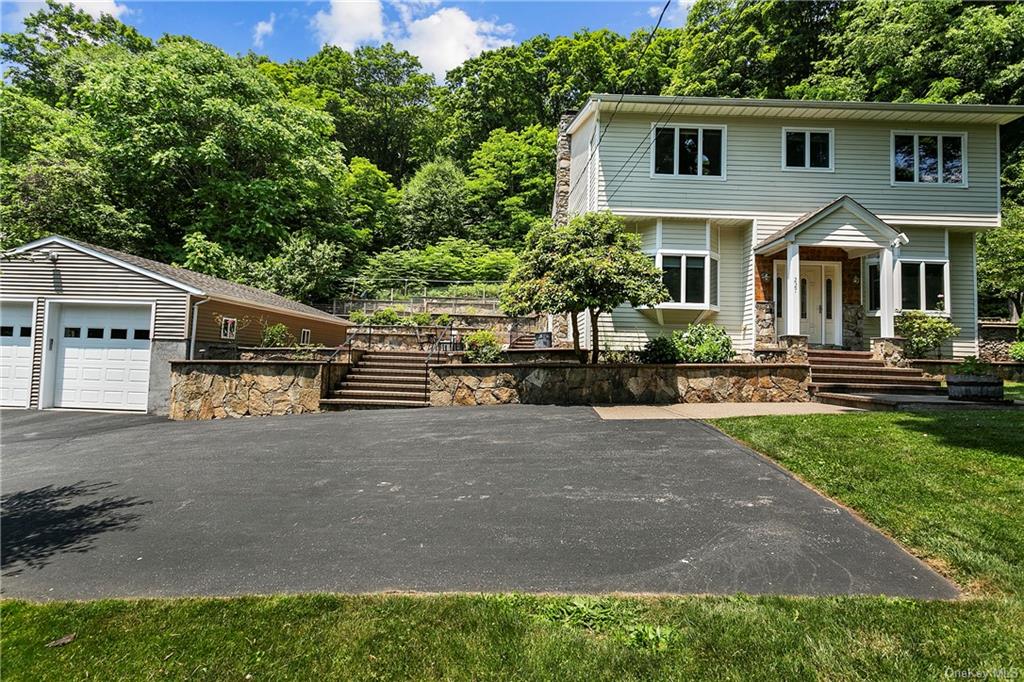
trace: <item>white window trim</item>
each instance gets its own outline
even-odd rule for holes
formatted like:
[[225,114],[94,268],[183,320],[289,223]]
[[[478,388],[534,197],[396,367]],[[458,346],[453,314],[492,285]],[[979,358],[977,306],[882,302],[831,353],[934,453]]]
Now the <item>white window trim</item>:
[[[220,338],[223,340],[236,340],[237,336],[237,318],[227,317],[221,317],[220,334]],[[225,327],[227,323],[231,323],[231,334],[227,336]]]
[[[677,256],[682,258],[681,269],[680,302],[672,301],[658,304],[653,307],[659,309],[688,310],[703,310],[720,311],[721,295],[721,261],[720,254],[707,249],[703,250],[689,250],[659,249],[655,255],[655,265],[659,270],[663,270],[663,256]],[[685,302],[686,294],[686,257],[704,257],[704,302],[700,303]],[[720,303],[716,305],[710,305],[710,259],[718,261],[716,284]]]
[[311,330],[307,328],[303,328],[300,332],[300,345],[309,345],[311,341]]
[[[795,172],[820,172],[835,173],[835,128],[789,127],[783,127],[781,135],[781,157],[780,162],[782,171]],[[829,166],[825,168],[810,167],[810,133],[827,133],[829,137]],[[791,132],[801,132],[805,134],[805,153],[804,166],[786,166],[786,135]]]
[[[890,177],[890,185],[894,187],[914,186],[959,188],[960,189],[968,189],[968,132],[947,131],[892,130],[890,134],[890,151],[889,155]],[[942,147],[941,137],[961,137],[962,183],[943,182]],[[938,168],[938,182],[934,183],[919,182],[919,163],[918,156],[920,136],[933,136],[938,138],[937,160]],[[908,135],[914,137],[914,180],[909,182],[895,180],[895,139],[897,135]]]
[[[676,179],[711,182],[715,181],[722,182],[727,181],[727,126],[715,124],[681,123],[673,123],[659,124],[653,121],[650,125],[650,145],[649,174],[651,178],[668,179]],[[691,129],[698,129],[698,160],[703,157],[703,129],[714,129],[722,131],[722,149],[721,168],[722,172],[720,176],[710,175],[703,175],[703,164],[698,162],[698,175],[678,174],[679,154],[679,146],[678,142],[679,130],[684,128]],[[673,158],[674,173],[655,173],[656,130],[661,128],[668,129],[674,129]]]
[[862,259],[863,269],[861,274],[862,288],[861,294],[862,306],[867,317],[881,317],[880,309],[872,309],[870,306],[870,291],[871,287],[870,276],[870,265],[878,265],[880,279],[881,277],[881,260],[879,256],[867,256]]
[[[951,317],[951,311],[949,285],[950,279],[950,265],[948,259],[937,259],[915,258],[896,259],[894,271],[894,300],[898,302],[897,310],[919,310],[929,315],[944,317]],[[944,310],[939,310],[925,308],[926,303],[925,264],[943,264],[943,293]],[[902,308],[902,271],[904,263],[908,264],[918,264],[919,270],[919,295],[922,307],[914,309]]]

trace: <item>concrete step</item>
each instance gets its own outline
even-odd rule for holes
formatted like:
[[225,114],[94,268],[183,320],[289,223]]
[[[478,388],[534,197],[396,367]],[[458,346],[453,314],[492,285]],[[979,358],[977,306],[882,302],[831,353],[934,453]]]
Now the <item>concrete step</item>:
[[813,397],[813,401],[828,404],[844,407],[856,408],[875,411],[892,411],[898,408],[893,404],[880,402],[869,396],[854,394],[827,392],[816,393]]
[[905,383],[895,384],[862,383],[842,382],[822,382],[814,381],[808,385],[809,391],[815,395],[819,392],[834,393],[861,393],[894,394],[945,394],[946,390],[938,385],[926,385]]
[[427,379],[425,373],[420,376],[404,375],[385,375],[363,374],[349,374],[342,379],[341,383],[356,386],[367,384],[407,384],[426,385]]
[[369,398],[351,399],[327,398],[320,401],[321,409],[328,410],[373,409],[416,408],[428,408],[430,403],[425,400],[418,401],[414,400],[376,399]]
[[370,388],[362,389],[343,388],[331,392],[330,397],[334,399],[355,399],[370,398],[408,400],[425,400],[427,391],[425,386],[420,386],[409,390],[389,388],[385,389]]
[[812,372],[819,372],[831,374],[850,374],[858,376],[862,375],[866,373],[873,375],[890,375],[923,376],[923,370],[912,368],[884,367],[880,362],[878,365],[837,365],[827,364],[811,365]]
[[884,361],[878,360],[855,358],[817,357],[809,357],[808,361],[811,366],[823,366],[828,365],[833,366],[837,365],[863,367],[884,367]]
[[370,375],[393,376],[427,376],[427,371],[424,367],[414,368],[376,367],[377,366],[365,367],[361,363],[349,370],[349,375],[372,376]]
[[941,379],[926,378],[922,376],[892,375],[882,375],[873,373],[855,374],[837,374],[811,371],[811,382],[816,383],[855,383],[864,385],[871,384],[887,385],[896,384],[931,386],[941,386]]
[[814,349],[808,349],[808,356],[811,358],[838,358],[861,359],[872,359],[873,355],[871,351],[850,351],[836,350]]

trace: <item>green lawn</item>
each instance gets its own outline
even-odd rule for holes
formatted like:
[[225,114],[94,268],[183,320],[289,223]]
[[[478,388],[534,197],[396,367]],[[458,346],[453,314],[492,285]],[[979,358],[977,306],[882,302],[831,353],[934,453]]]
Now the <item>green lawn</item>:
[[1004,393],[1006,398],[1016,400],[1024,400],[1024,382],[1014,382],[1006,381],[1004,384]]
[[[36,604],[14,601],[2,602],[2,670],[5,680],[125,679],[283,680],[302,679],[589,679],[940,679],[946,670],[987,670],[1024,665],[1024,415],[965,411],[930,414],[871,413],[719,420],[716,425],[772,457],[819,489],[847,504],[970,589],[968,598],[955,602],[925,602],[880,598],[683,597],[642,599],[456,595],[306,596]],[[64,647],[46,648],[44,643],[73,632],[78,638]]]

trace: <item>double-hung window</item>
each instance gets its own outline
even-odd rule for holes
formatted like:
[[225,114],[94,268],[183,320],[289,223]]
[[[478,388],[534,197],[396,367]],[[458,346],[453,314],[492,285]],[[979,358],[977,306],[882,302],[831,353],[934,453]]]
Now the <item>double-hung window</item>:
[[653,126],[651,134],[653,138],[651,165],[652,176],[659,176],[712,178],[721,180],[725,178],[726,138],[726,128],[721,126],[695,125]]
[[957,133],[928,133],[892,132],[892,181],[893,185],[904,184],[922,184],[967,187],[966,151],[966,135]]
[[948,310],[946,286],[946,273],[949,263],[942,261],[918,261],[901,259],[898,263],[900,293],[899,300],[901,310],[920,310],[928,312],[943,312]]
[[718,300],[719,282],[719,258],[717,254],[673,254],[663,253],[661,257],[662,281],[669,293],[669,304],[684,304],[684,306],[716,307],[720,304]]
[[815,128],[807,129],[783,128],[783,169],[791,170],[833,171],[834,144],[834,131],[830,129],[821,129]]

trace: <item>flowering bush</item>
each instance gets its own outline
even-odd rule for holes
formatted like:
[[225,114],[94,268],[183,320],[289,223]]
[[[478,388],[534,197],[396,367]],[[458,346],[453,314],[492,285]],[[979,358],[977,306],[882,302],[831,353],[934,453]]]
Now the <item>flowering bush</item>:
[[918,310],[901,311],[895,320],[895,330],[898,335],[904,338],[904,353],[911,358],[922,358],[928,353],[933,351],[937,352],[945,341],[958,335],[961,330],[950,322],[946,317],[929,315]]
[[466,336],[464,340],[466,351],[466,359],[472,363],[492,363],[498,361],[501,356],[501,348],[497,336],[491,330],[479,330]]

